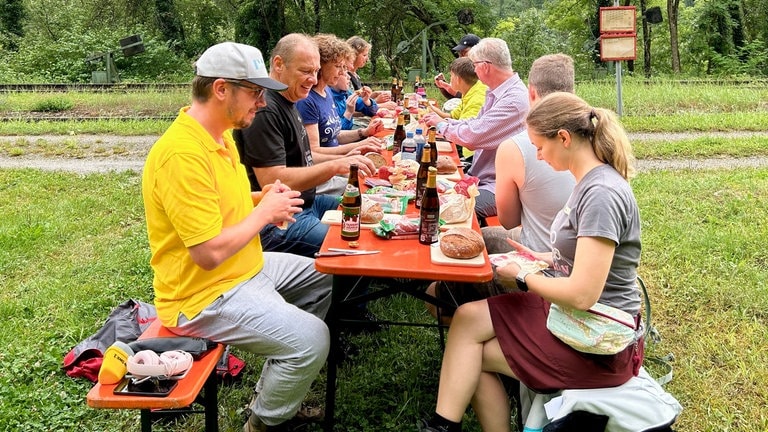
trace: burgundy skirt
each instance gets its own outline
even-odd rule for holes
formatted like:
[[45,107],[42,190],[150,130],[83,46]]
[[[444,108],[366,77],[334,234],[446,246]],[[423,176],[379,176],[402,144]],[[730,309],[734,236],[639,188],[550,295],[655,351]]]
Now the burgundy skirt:
[[519,380],[528,387],[537,392],[548,393],[564,389],[583,389],[613,387],[623,384],[637,374],[642,363],[644,345],[642,339],[616,355],[598,355],[579,352],[555,337],[545,326],[551,304],[535,294],[520,292],[491,297],[487,299],[494,329],[501,348],[511,369]]

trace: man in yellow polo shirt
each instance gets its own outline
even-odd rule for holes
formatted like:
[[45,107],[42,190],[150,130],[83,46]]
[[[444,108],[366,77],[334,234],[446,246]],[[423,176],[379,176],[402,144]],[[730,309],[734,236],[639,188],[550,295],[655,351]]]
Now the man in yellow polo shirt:
[[250,431],[283,430],[299,409],[302,401],[325,361],[329,348],[329,332],[323,320],[330,306],[331,277],[314,271],[314,260],[294,255],[263,252],[258,235],[263,226],[293,221],[293,214],[302,210],[300,194],[277,181],[257,193],[251,193],[248,179],[231,136],[231,128],[245,128],[253,121],[257,110],[265,105],[264,88],[282,91],[287,86],[269,78],[261,52],[252,46],[227,42],[211,46],[196,62],[196,75],[192,83],[192,104],[181,110],[176,120],[150,150],[143,172],[142,188],[154,274],[155,303],[159,317],[164,325],[179,335],[207,338],[267,357],[256,389],[256,396],[249,407],[251,414],[243,430]]

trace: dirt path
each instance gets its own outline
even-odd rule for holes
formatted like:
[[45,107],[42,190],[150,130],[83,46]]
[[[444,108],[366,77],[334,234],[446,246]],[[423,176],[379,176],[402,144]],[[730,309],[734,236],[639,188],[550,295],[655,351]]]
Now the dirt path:
[[[81,173],[105,172],[130,170],[141,172],[147,152],[158,137],[153,135],[143,136],[80,135],[76,136],[44,135],[42,136],[10,136],[0,137],[0,142],[13,143],[27,143],[45,142],[50,146],[65,145],[75,140],[79,146],[88,150],[76,156],[45,156],[38,154],[24,154],[20,156],[0,156],[0,169],[13,168],[34,168],[44,170],[58,170]],[[743,158],[671,159],[647,159],[638,161],[639,172],[654,170],[701,169],[726,169],[768,167],[768,157],[759,156]],[[699,133],[639,133],[630,135],[630,140],[676,140],[693,138],[706,135]],[[729,137],[740,138],[752,136],[768,136],[768,132],[715,132],[705,134],[714,137]]]

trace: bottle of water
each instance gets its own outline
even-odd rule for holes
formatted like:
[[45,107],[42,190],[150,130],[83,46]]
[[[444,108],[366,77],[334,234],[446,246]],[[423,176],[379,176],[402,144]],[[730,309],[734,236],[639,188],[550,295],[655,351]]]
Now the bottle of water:
[[423,152],[424,145],[426,144],[426,139],[423,133],[423,129],[419,127],[415,129],[415,133],[413,138],[416,143],[417,148],[416,157],[416,161],[421,161],[421,156]]
[[409,131],[406,134],[406,138],[407,139],[403,140],[401,152],[401,159],[404,160],[408,159],[412,160],[417,161],[417,145],[414,139],[413,132]]

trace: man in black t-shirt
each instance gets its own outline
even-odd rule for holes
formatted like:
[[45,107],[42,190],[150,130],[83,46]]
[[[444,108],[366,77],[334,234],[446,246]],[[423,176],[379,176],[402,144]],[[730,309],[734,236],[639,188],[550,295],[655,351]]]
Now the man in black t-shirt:
[[369,159],[360,155],[342,156],[312,153],[302,120],[294,104],[298,101],[305,98],[317,80],[316,76],[320,66],[320,58],[317,46],[309,37],[301,34],[289,34],[278,42],[272,52],[270,77],[289,86],[284,92],[266,92],[267,105],[259,110],[250,128],[233,131],[242,163],[246,166],[252,190],[256,191],[278,179],[292,189],[301,191],[304,200],[303,211],[293,216],[297,220],[285,230],[270,224],[261,231],[262,248],[266,251],[287,252],[312,257],[320,248],[328,229],[320,220],[326,210],[338,208],[338,196],[316,195],[315,188],[338,174],[347,175],[350,164],[357,163],[363,173],[368,176],[375,172],[375,167]]

